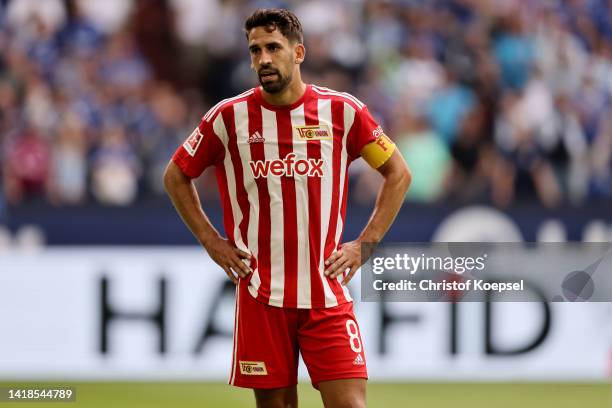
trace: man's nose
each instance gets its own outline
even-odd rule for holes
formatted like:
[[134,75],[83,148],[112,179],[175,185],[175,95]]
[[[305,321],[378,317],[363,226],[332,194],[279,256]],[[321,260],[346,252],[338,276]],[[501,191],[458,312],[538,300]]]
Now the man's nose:
[[259,64],[262,65],[267,65],[271,64],[271,54],[264,50],[260,53],[260,59]]

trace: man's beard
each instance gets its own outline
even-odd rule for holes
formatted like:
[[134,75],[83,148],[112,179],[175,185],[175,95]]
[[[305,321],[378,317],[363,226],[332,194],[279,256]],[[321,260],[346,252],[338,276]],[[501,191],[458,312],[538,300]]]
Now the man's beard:
[[281,75],[277,70],[273,70],[274,73],[278,78],[272,81],[263,82],[261,76],[261,72],[258,76],[258,79],[262,87],[267,93],[274,94],[281,92],[288,86],[291,81],[292,77],[291,73],[286,77]]

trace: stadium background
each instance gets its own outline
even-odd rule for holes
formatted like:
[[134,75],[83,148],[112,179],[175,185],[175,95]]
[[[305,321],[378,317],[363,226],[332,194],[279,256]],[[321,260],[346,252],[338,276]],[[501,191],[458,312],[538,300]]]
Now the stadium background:
[[[0,5],[0,311],[0,381],[47,381],[77,385],[79,406],[163,406],[179,400],[183,406],[238,406],[251,400],[249,394],[223,387],[227,341],[227,298],[219,297],[220,317],[213,317],[205,307],[190,330],[169,325],[166,354],[160,354],[155,324],[108,326],[108,352],[100,345],[102,281],[107,276],[110,310],[155,310],[161,274],[185,290],[175,296],[192,299],[169,313],[171,317],[200,306],[197,301],[227,294],[222,277],[194,247],[194,241],[162,194],[161,174],[169,158],[210,106],[255,84],[241,30],[244,19],[255,7],[290,7],[305,25],[307,57],[302,69],[306,81],[349,92],[363,100],[397,144],[414,172],[414,182],[387,241],[475,240],[518,241],[609,241],[612,237],[612,111],[612,2],[608,0],[537,1],[465,0],[206,1],[190,0],[1,0]],[[414,329],[410,322],[446,320],[445,310],[407,305],[363,319],[372,339],[366,353],[374,365],[370,399],[371,406],[472,406],[497,405],[606,407],[612,400],[612,312],[606,304],[551,306],[565,326],[533,350],[500,358],[480,350],[478,309],[464,315],[467,355],[458,358],[436,343],[447,336],[447,326]],[[357,162],[351,168],[345,240],[356,236],[369,215],[378,185],[378,176]],[[519,350],[539,324],[532,309],[505,309],[500,325],[521,335],[500,338]],[[216,225],[222,227],[213,172],[209,171],[196,181],[206,210]],[[214,344],[200,353],[173,358],[174,343],[196,345],[204,320],[221,319],[202,335]],[[202,273],[188,273],[176,265],[202,256]],[[306,406],[317,406],[315,392],[305,385]],[[384,335],[391,338],[387,358],[378,356]],[[188,291],[198,283],[209,291]],[[381,321],[396,325],[388,332]]]

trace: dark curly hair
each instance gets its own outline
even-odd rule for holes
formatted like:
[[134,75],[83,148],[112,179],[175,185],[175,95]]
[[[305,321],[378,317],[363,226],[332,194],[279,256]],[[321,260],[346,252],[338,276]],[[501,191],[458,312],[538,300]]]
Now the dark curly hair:
[[303,43],[303,32],[301,24],[295,14],[288,10],[276,8],[269,9],[257,9],[245,22],[244,29],[248,40],[249,33],[253,28],[260,27],[265,27],[268,32],[278,29],[284,37],[285,37],[291,42]]

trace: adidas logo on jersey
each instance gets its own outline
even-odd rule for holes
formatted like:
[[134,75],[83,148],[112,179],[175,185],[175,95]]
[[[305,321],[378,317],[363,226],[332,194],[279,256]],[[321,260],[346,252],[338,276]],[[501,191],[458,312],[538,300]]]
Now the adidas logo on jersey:
[[312,158],[296,160],[296,153],[290,153],[283,159],[250,161],[249,164],[254,178],[267,177],[270,175],[279,177],[281,176],[294,177],[295,175],[302,176],[306,175],[310,177],[323,177],[323,170],[322,168],[324,163],[323,159],[316,159]]
[[264,143],[265,141],[264,137],[257,131],[256,132],[249,136],[247,142],[249,143],[247,144],[260,143]]
[[358,354],[353,363],[355,365],[364,365],[365,363],[364,359],[362,358],[361,354]]

